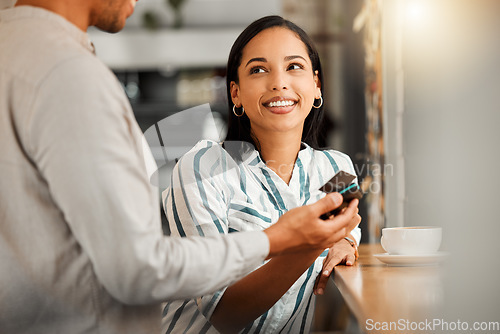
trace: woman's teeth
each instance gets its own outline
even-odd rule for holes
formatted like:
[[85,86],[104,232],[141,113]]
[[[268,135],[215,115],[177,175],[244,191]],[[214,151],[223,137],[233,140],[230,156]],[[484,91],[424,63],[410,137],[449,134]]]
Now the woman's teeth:
[[280,101],[275,101],[268,103],[268,107],[282,107],[291,106],[295,104],[295,102],[290,100],[282,100]]

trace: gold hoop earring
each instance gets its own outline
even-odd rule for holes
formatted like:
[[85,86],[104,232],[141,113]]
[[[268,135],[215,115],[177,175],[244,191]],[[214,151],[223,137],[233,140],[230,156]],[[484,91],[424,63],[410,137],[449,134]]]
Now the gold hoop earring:
[[242,110],[241,114],[239,114],[237,113],[235,107],[236,109],[236,105],[233,105],[233,112],[235,116],[239,117],[243,116],[244,112],[244,108],[242,106],[241,109]]
[[323,99],[321,95],[320,98],[320,102],[319,106],[314,105],[314,102],[312,106],[312,107],[317,109],[321,108],[321,107],[323,104]]

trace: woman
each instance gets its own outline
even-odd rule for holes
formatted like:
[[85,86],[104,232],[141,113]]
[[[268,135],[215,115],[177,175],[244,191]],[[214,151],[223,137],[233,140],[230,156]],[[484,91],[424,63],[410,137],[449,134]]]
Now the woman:
[[[287,211],[295,207],[315,202],[325,195],[318,189],[340,169],[355,174],[350,158],[340,152],[316,150],[317,131],[323,117],[321,82],[321,66],[317,52],[308,36],[296,25],[277,16],[269,16],[256,21],[244,30],[233,46],[229,57],[227,71],[227,85],[230,114],[228,135],[223,145],[210,141],[201,141],[180,160],[173,173],[171,187],[166,190],[164,204],[172,233],[182,236],[195,235],[209,235],[261,229],[268,227]],[[350,265],[354,263],[356,248],[351,240],[341,239],[328,251],[320,250],[275,257],[238,282],[210,296],[167,304],[164,311],[164,328],[167,333],[243,332],[247,333],[308,332],[313,315],[314,301],[313,291],[321,294],[332,267],[341,262]],[[352,228],[362,220],[357,213],[357,200],[353,200],[345,214],[352,214]],[[357,227],[348,237],[359,242],[360,233]]]

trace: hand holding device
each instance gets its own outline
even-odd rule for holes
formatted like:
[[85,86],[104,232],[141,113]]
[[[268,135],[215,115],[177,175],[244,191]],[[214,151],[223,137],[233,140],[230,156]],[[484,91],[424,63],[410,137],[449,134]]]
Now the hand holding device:
[[335,192],[339,192],[343,197],[343,203],[336,209],[328,213],[322,215],[321,219],[327,220],[331,215],[335,215],[339,214],[341,210],[348,206],[349,202],[354,199],[361,199],[363,195],[361,188],[357,184],[352,182],[357,176],[351,174],[344,171],[339,171],[328,182],[319,189],[320,190],[327,193]]

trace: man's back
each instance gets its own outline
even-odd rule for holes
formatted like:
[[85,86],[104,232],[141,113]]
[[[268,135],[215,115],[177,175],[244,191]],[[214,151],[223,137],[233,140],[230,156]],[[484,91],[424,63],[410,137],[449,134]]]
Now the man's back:
[[[58,145],[58,149],[67,150],[66,158],[75,161],[71,151],[85,153],[86,149],[78,146],[93,145],[92,138],[84,138],[89,132],[74,133],[74,125],[86,126],[88,118],[107,115],[92,115],[92,110],[88,110],[86,115],[78,114],[71,108],[64,108],[72,97],[53,90],[61,79],[64,85],[72,86],[71,75],[81,73],[82,66],[89,70],[89,81],[102,81],[114,99],[119,98],[119,87],[111,74],[94,56],[86,34],[62,18],[48,11],[25,6],[8,10],[0,14],[0,131],[0,222],[0,329],[0,333],[48,333],[52,332],[75,333],[86,331],[144,333],[152,332],[156,327],[160,309],[156,306],[127,306],[115,300],[98,281],[90,256],[82,248],[66,221],[84,212],[61,210],[57,202],[77,200],[82,182],[92,183],[93,176],[83,174],[66,176],[62,181],[69,187],[74,186],[75,197],[57,198],[59,185],[50,185],[46,179],[62,173],[66,169],[64,158],[58,160],[53,149],[56,142],[66,142],[67,148]],[[96,194],[96,198],[89,198],[80,204],[82,208],[90,204],[99,210],[100,194]],[[122,115],[117,116],[133,123],[133,116],[123,100]],[[60,101],[62,110],[46,110],[45,105],[53,105]],[[155,208],[153,199],[150,210]]]

